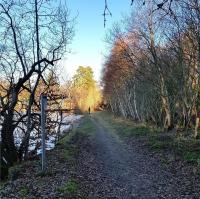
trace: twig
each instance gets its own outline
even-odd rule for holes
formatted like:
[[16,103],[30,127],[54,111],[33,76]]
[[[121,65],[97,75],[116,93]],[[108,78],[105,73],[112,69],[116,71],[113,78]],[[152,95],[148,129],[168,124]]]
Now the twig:
[[106,17],[107,15],[112,16],[112,14],[108,7],[107,0],[105,0],[105,5],[103,14],[104,18],[104,29],[106,25],[106,20],[107,22]]

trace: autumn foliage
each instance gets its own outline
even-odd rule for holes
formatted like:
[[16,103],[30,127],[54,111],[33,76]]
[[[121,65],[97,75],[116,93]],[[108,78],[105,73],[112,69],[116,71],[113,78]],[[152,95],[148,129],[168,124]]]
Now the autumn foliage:
[[86,67],[80,66],[77,70],[75,75],[73,76],[71,89],[72,99],[73,103],[79,108],[83,111],[88,111],[88,110],[90,106],[91,111],[94,111],[96,107],[97,108],[101,101],[101,93],[96,81],[94,80],[93,73],[91,67]]
[[178,1],[173,3],[170,9],[173,9],[173,16],[165,12],[169,9],[163,5],[163,10],[158,10],[155,4],[147,0],[145,6],[138,6],[139,12],[133,12],[129,18],[124,21],[125,26],[115,25],[106,38],[110,45],[110,52],[105,61],[102,81],[104,97],[107,101],[113,113],[142,122],[161,127],[167,130],[175,129],[182,130],[189,130],[194,133],[194,137],[197,137],[199,131],[200,103],[200,80],[199,76],[200,72],[200,40],[199,29],[200,25],[199,18],[199,3],[194,0],[190,1]]

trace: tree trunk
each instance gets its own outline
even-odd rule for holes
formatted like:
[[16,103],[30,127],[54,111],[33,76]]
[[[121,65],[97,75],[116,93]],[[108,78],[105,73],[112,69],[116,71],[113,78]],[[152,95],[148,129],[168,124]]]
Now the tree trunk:
[[17,151],[14,142],[14,138],[13,134],[14,130],[13,121],[13,110],[9,111],[7,115],[5,115],[4,120],[2,126],[1,135],[2,139],[1,148],[1,179],[5,179],[7,176],[9,167],[13,165],[13,163],[17,161]]
[[[2,140],[1,149],[2,154],[1,161],[1,173],[3,173],[2,169],[6,173],[8,172],[8,168],[13,165],[13,163],[17,161],[18,157],[17,154],[17,150],[15,146],[14,139],[14,135],[13,135],[15,128],[13,120],[14,114],[14,109],[17,103],[19,90],[13,87],[11,90],[9,98],[8,98],[10,103],[9,104],[7,107],[6,111],[3,116],[4,119],[2,125],[1,136]],[[2,175],[1,178],[7,177]]]
[[135,87],[135,83],[133,88],[134,90],[133,91],[134,101],[133,99],[134,103],[134,107],[136,115],[138,121],[140,121],[140,119],[137,108],[136,96]]
[[198,117],[196,117],[195,128],[194,136],[196,139],[198,135],[198,131],[200,120],[200,118]]

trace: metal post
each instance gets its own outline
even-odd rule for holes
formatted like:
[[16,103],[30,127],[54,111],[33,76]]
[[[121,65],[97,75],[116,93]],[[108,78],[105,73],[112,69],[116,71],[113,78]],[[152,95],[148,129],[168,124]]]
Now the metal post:
[[47,104],[47,96],[43,94],[42,93],[40,97],[41,113],[41,125],[42,141],[42,170],[44,173],[46,166],[46,155],[45,157],[46,153],[45,155],[46,150],[45,139],[46,135],[45,130],[45,124],[46,116],[45,112]]

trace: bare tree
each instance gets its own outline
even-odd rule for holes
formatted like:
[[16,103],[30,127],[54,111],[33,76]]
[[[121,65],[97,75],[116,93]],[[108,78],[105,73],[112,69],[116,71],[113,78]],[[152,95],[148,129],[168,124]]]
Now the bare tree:
[[[166,129],[177,128],[184,130],[193,129],[194,137],[197,137],[199,130],[199,116],[200,112],[199,105],[199,62],[200,64],[199,55],[199,1],[194,0],[190,1],[184,0],[174,2],[170,1],[163,1],[162,5],[157,5],[157,1],[145,1],[146,6],[140,6],[140,11],[136,14],[132,14],[124,28],[125,32],[119,32],[120,28],[116,27],[111,30],[112,38],[108,40],[111,47],[110,53],[106,60],[103,78],[104,94],[108,101],[113,112],[121,115],[125,117],[129,115],[134,119],[136,113],[141,120],[145,122],[151,122]],[[126,73],[124,68],[127,63],[131,66]],[[168,7],[169,5],[172,13],[166,13]],[[115,51],[117,43],[121,50]],[[159,11],[156,11],[155,7],[159,7]]]
[[[1,77],[4,82],[6,82],[6,86],[0,84],[4,91],[3,96],[1,93],[1,112],[0,112],[2,120],[1,138],[2,162],[8,166],[12,165],[18,159],[18,155],[13,136],[14,131],[19,124],[25,119],[27,120],[26,137],[28,138],[31,128],[31,114],[32,116],[31,108],[34,102],[35,92],[39,82],[48,67],[54,66],[66,51],[66,46],[70,41],[73,34],[73,29],[69,17],[69,13],[65,5],[60,4],[55,7],[55,3],[53,1],[23,0],[12,0],[10,1],[4,0],[0,2],[1,47],[0,54],[0,61]],[[17,117],[17,112],[16,108],[19,102],[19,95],[23,90],[27,90],[30,94],[27,109],[21,117]]]

